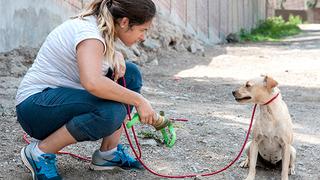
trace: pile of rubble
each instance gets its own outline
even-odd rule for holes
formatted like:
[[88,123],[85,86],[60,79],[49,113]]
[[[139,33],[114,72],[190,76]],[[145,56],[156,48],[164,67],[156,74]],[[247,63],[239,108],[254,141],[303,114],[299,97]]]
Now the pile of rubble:
[[152,28],[149,31],[147,37],[145,41],[133,46],[129,48],[124,45],[120,42],[117,42],[117,49],[123,53],[125,57],[141,65],[149,63],[156,65],[158,64],[158,58],[169,51],[180,52],[189,51],[190,53],[204,55],[204,47],[202,42],[198,40],[192,35],[182,28],[169,21],[165,16],[160,14],[154,20]]

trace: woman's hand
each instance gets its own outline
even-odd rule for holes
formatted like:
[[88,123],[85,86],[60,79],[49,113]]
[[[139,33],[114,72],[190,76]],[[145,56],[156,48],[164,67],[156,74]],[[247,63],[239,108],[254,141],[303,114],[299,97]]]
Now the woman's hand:
[[126,71],[126,66],[124,58],[122,54],[123,53],[117,52],[119,51],[115,51],[115,60],[116,64],[114,68],[114,81],[116,81],[120,78],[124,76]]
[[157,114],[156,114],[148,100],[147,100],[141,96],[142,97],[140,103],[135,107],[138,113],[140,118],[140,122],[144,124],[148,124],[152,125],[156,122],[157,118]]

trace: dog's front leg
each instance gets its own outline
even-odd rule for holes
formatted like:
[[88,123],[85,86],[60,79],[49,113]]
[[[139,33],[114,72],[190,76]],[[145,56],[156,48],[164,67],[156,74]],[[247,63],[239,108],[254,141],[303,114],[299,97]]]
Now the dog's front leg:
[[282,145],[282,167],[281,180],[288,180],[289,165],[290,161],[290,145],[286,143]]
[[258,154],[258,141],[254,139],[251,144],[250,146],[249,155],[249,160],[250,158],[249,165],[249,173],[247,178],[245,179],[248,180],[254,180],[256,172],[256,166]]
[[288,144],[284,144],[283,148],[282,167],[281,180],[288,180],[288,174],[290,159],[290,150],[291,146]]
[[240,163],[240,167],[244,168],[248,168],[249,166],[250,158],[249,160],[250,156],[250,148],[252,141],[251,141],[247,142],[247,143],[245,147],[245,152],[247,157],[246,158],[243,162]]
[[289,173],[290,175],[294,175],[295,173],[295,165],[296,155],[296,151],[295,149],[291,144],[290,149],[291,149],[290,152],[290,158],[289,169]]

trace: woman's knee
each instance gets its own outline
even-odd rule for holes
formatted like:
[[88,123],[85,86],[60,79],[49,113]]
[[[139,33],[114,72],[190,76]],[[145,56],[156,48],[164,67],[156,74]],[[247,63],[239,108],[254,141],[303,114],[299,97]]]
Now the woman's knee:
[[126,108],[125,108],[124,104],[116,102],[113,102],[112,105],[102,106],[100,107],[96,110],[98,115],[101,117],[101,125],[105,127],[107,126],[111,127],[110,128],[113,132],[117,130],[120,127],[124,120],[127,114]]
[[74,118],[67,124],[67,128],[72,135],[78,142],[87,141],[95,141],[100,139],[111,135],[120,128],[126,116],[126,109],[123,104],[115,102],[109,102],[104,105],[99,106],[97,109],[90,113],[79,116]]

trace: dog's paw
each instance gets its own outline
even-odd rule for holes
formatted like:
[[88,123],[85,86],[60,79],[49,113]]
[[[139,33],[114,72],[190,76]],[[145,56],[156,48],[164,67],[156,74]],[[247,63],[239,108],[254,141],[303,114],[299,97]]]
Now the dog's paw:
[[244,180],[254,180],[254,177],[249,177],[249,176]]
[[245,161],[244,159],[244,161],[240,163],[240,167],[243,168],[248,168],[249,166],[249,162],[247,158]]
[[294,168],[290,168],[289,171],[289,175],[295,175],[295,169]]

